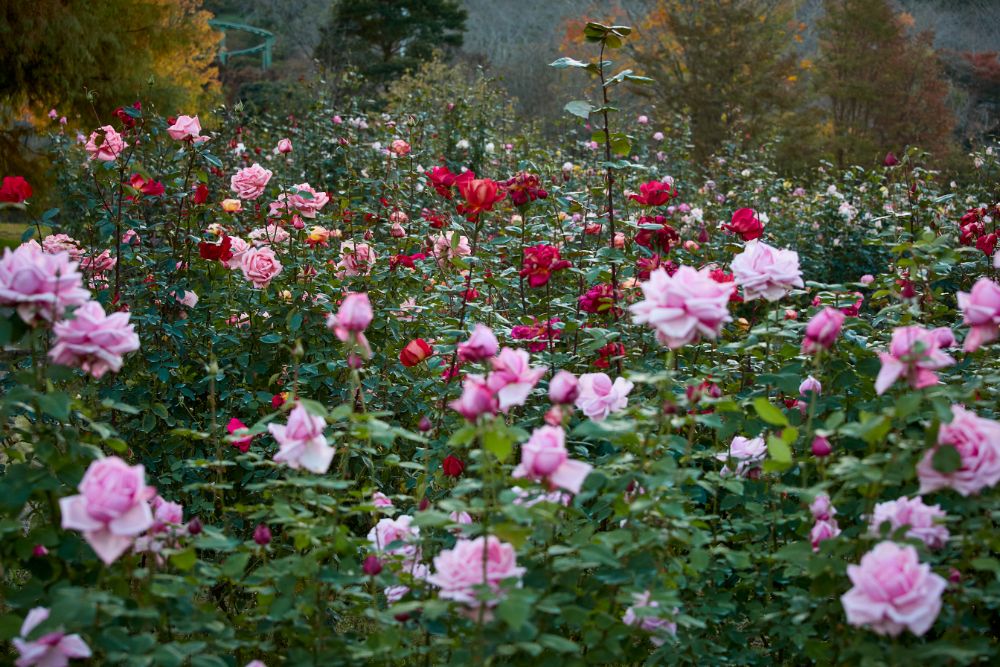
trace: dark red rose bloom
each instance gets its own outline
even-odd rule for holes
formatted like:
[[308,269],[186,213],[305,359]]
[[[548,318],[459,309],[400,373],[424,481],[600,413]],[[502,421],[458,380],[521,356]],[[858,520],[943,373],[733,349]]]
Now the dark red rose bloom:
[[203,183],[200,183],[195,190],[192,202],[197,205],[205,204],[208,200],[209,192],[207,185]]
[[659,250],[665,254],[669,252],[672,247],[676,247],[680,242],[680,236],[673,227],[666,223],[667,218],[660,215],[655,216],[641,216],[637,222],[641,225],[660,225],[656,228],[641,228],[635,236],[635,242],[639,245],[655,250]]
[[422,218],[428,222],[429,226],[435,229],[442,229],[446,224],[446,217],[442,214],[435,211],[424,208],[422,211]]
[[30,184],[21,176],[5,176],[0,187],[0,202],[11,203],[22,203],[33,195],[33,190]]
[[990,234],[981,235],[976,242],[976,247],[989,256],[993,255],[997,245],[998,237],[996,233],[988,233]]
[[651,181],[640,185],[640,194],[632,194],[628,197],[645,206],[660,206],[664,205],[677,196],[677,192],[672,184],[662,181]]
[[648,281],[650,277],[651,272],[659,268],[663,268],[669,276],[673,276],[679,268],[672,260],[662,260],[660,255],[656,254],[650,257],[640,257],[636,262],[637,276],[640,281]]
[[697,385],[688,385],[685,390],[689,403],[696,403],[706,396],[715,399],[722,397],[722,392],[718,385],[708,379]]
[[452,455],[447,455],[442,463],[442,469],[444,474],[449,477],[458,477],[462,475],[465,465],[462,460]]
[[615,312],[619,317],[623,311],[615,304],[621,296],[621,293],[616,294],[610,284],[603,283],[592,287],[584,294],[579,297],[579,301],[580,307],[583,311],[594,314],[599,314],[611,312],[613,307]]
[[199,254],[203,259],[225,262],[232,258],[231,246],[232,240],[228,235],[223,235],[222,239],[218,242],[201,241],[199,244]]
[[757,217],[754,209],[742,208],[734,212],[730,223],[722,226],[726,229],[733,233],[740,235],[744,241],[749,241],[760,237],[763,232],[763,226]]
[[445,166],[436,166],[426,173],[436,191],[440,196],[450,200],[454,197],[454,189],[460,181],[470,180],[475,178],[475,174],[469,171],[458,174],[453,173]]
[[515,206],[523,206],[537,199],[545,199],[547,196],[547,191],[542,188],[538,176],[527,172],[523,172],[507,180],[504,184]]
[[409,342],[401,351],[399,357],[401,363],[408,368],[416,365],[433,355],[433,351],[429,344],[422,338],[418,338]]
[[130,186],[148,196],[159,196],[165,193],[165,188],[161,182],[152,180],[147,180],[139,174],[135,172],[131,177],[129,182]]
[[601,347],[598,351],[599,358],[593,362],[593,366],[600,368],[609,368],[611,359],[615,357],[622,357],[626,355],[626,349],[622,343],[614,342]]
[[545,285],[549,280],[553,272],[570,267],[571,263],[567,260],[561,259],[559,251],[555,246],[543,244],[525,248],[522,267],[518,275],[528,278],[529,287],[540,287]]
[[[123,107],[119,107],[112,113],[119,121],[123,127],[131,129],[136,125],[136,118],[128,114]],[[141,103],[138,101],[132,105],[132,108],[138,111],[141,111]],[[167,119],[168,125],[172,125],[177,121],[172,117]]]

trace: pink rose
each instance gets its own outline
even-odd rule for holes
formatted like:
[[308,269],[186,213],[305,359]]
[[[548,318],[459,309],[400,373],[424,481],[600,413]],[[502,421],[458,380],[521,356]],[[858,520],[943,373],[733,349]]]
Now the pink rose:
[[710,267],[698,270],[682,265],[671,277],[662,267],[650,273],[650,279],[640,284],[645,300],[630,306],[634,322],[647,324],[653,328],[660,343],[674,349],[702,338],[713,340],[717,338],[723,325],[732,320],[728,310],[728,304],[735,287],[735,283],[719,283],[712,279]]
[[822,384],[812,376],[810,375],[799,385],[799,392],[802,397],[807,397],[808,393],[812,392],[819,396],[822,392]]
[[254,287],[259,289],[267,287],[273,279],[282,272],[282,264],[277,259],[273,250],[269,246],[258,248],[250,248],[241,254],[240,261],[240,267],[245,278],[253,283]]
[[903,527],[907,528],[905,537],[922,540],[930,549],[937,549],[945,546],[950,536],[948,528],[943,524],[947,514],[937,505],[930,506],[925,504],[920,496],[911,499],[903,497],[896,500],[879,503],[875,506],[869,527],[869,533],[877,537],[883,524],[889,523],[888,535],[891,536]]
[[621,377],[616,378],[613,383],[608,375],[604,373],[591,373],[581,375],[578,380],[578,388],[579,394],[575,402],[576,407],[580,408],[588,418],[594,421],[604,421],[611,413],[620,411],[628,405],[628,395],[634,386],[633,383]]
[[[677,627],[676,623],[656,612],[652,612],[649,610],[659,610],[659,603],[651,598],[651,594],[648,590],[641,593],[632,594],[633,604],[628,607],[622,619],[623,623],[630,626],[637,626],[650,634],[650,641],[656,646],[661,646],[665,643],[667,635],[676,636],[677,632]],[[679,611],[675,609],[675,614]]]
[[290,233],[278,224],[272,223],[263,228],[258,228],[251,231],[248,236],[255,247],[269,246],[277,246],[280,244],[286,244],[290,238]]
[[798,255],[795,251],[784,249],[776,249],[758,240],[746,242],[744,251],[733,258],[731,267],[736,283],[744,290],[744,297],[747,301],[760,297],[772,302],[780,299],[786,295],[795,287],[803,287]]
[[285,463],[293,469],[303,468],[317,474],[325,474],[329,468],[334,454],[334,448],[329,446],[323,433],[326,423],[323,417],[310,415],[304,406],[299,404],[290,413],[286,425],[269,424],[268,429],[279,445],[279,450],[274,456],[274,461]]
[[[926,452],[917,467],[917,474],[920,481],[920,494],[928,493],[943,488],[952,488],[964,496],[975,495],[985,488],[995,486],[1000,480],[1000,422],[983,418],[959,405],[952,405],[953,420],[949,423],[941,424],[938,434],[938,444]],[[934,454],[943,446],[953,446],[960,458],[959,468],[949,473],[938,472],[933,465]]]
[[14,306],[24,324],[33,325],[40,321],[52,322],[60,318],[67,307],[83,305],[90,297],[89,291],[82,287],[82,276],[77,270],[77,263],[72,261],[67,253],[48,254],[34,241],[28,241],[12,251],[6,247],[0,262],[0,305]]
[[[428,582],[440,589],[439,597],[477,607],[479,601],[477,587],[485,585],[489,586],[495,596],[499,593],[501,581],[517,579],[518,586],[526,569],[517,566],[515,550],[512,545],[500,541],[497,537],[491,535],[486,538],[480,537],[473,540],[459,539],[453,548],[441,551],[434,559],[434,573],[427,578]],[[487,602],[487,606],[494,606],[499,600],[493,599]]]
[[250,167],[242,169],[232,176],[231,181],[231,188],[237,195],[241,199],[246,199],[253,200],[258,198],[263,192],[273,173],[256,163]]
[[997,339],[1000,334],[1000,285],[984,277],[976,282],[970,292],[957,292],[958,305],[963,314],[963,322],[970,327],[970,331],[964,342],[963,349],[968,352],[974,352],[982,345]]
[[449,403],[450,407],[471,422],[475,422],[481,415],[487,414],[494,415],[497,410],[497,402],[493,393],[487,385],[486,381],[481,375],[467,374],[463,381],[462,393],[460,398]]
[[114,161],[124,150],[128,145],[112,125],[106,125],[91,134],[84,148],[89,154],[89,159],[96,159],[107,162]]
[[559,370],[553,377],[549,384],[549,396],[552,403],[558,405],[571,404],[575,402],[579,394],[578,378],[570,372],[565,370]]
[[293,149],[292,142],[287,138],[281,138],[277,143],[276,150],[277,148],[278,153],[285,154],[291,153]]
[[944,578],[932,572],[929,565],[920,563],[915,549],[911,546],[901,546],[889,541],[883,541],[862,557],[860,565],[848,565],[847,572],[853,586],[841,599],[849,625],[866,626],[879,635],[897,636],[905,629],[918,636],[925,634],[936,620],[942,605],[941,596],[947,584]]
[[79,658],[83,659],[91,657],[91,649],[78,634],[66,635],[61,629],[43,635],[32,641],[27,638],[37,626],[49,618],[50,609],[42,607],[35,607],[29,611],[20,629],[20,637],[14,638],[12,642],[20,657],[14,664],[18,667],[65,667],[70,659]]
[[815,523],[810,532],[810,541],[814,552],[819,552],[821,542],[837,537],[841,532],[836,519],[829,519],[825,520],[819,519]]
[[449,264],[452,258],[456,258],[471,255],[471,248],[467,237],[463,236],[459,236],[457,243],[454,242],[454,232],[450,231],[445,234],[440,235],[433,239],[433,245],[431,253],[438,261],[439,266],[443,268]]
[[181,115],[176,119],[175,123],[167,128],[167,133],[173,139],[179,141],[191,141],[196,143],[200,143],[208,140],[208,137],[202,137],[200,134],[202,129],[198,117],[194,116]]
[[829,496],[825,494],[819,494],[813,501],[809,507],[811,513],[814,519],[819,520],[829,520],[837,514],[837,510],[832,506]]
[[199,298],[195,292],[191,291],[184,291],[181,296],[176,296],[178,302],[189,308],[193,308],[197,305]]
[[845,319],[845,314],[837,308],[827,307],[817,313],[807,324],[802,349],[803,354],[812,354],[821,349],[830,349],[839,335]]
[[270,203],[270,215],[279,215],[282,210],[286,210],[290,207],[298,211],[305,218],[314,219],[316,215],[329,201],[328,193],[321,191],[317,191],[306,182],[292,186],[290,193],[278,195],[277,201]]
[[83,255],[83,251],[78,241],[67,235],[61,233],[46,236],[42,242],[42,249],[49,254],[57,254],[61,252],[66,252],[72,261],[79,261]]
[[530,356],[527,351],[508,348],[503,348],[497,357],[491,359],[493,370],[487,378],[487,386],[496,395],[500,410],[506,413],[510,407],[523,405],[531,391],[545,372],[545,368],[531,368],[530,363]]
[[511,475],[515,478],[527,478],[537,481],[545,481],[553,486],[562,488],[575,494],[579,493],[581,486],[592,468],[590,464],[569,459],[565,444],[565,435],[562,427],[544,426],[534,430],[530,438],[521,448],[521,461]]
[[882,365],[874,386],[880,396],[901,377],[905,377],[913,389],[921,389],[939,383],[936,371],[955,363],[953,358],[939,349],[940,340],[934,330],[927,330],[917,326],[897,327],[893,332],[888,354],[881,351],[879,355]]
[[420,556],[419,542],[420,532],[418,527],[412,525],[413,517],[408,515],[402,515],[395,519],[387,518],[381,519],[368,533],[367,538],[376,550],[384,554],[402,557],[406,561],[412,561],[419,560]]
[[154,519],[148,502],[155,494],[155,489],[146,486],[143,465],[129,466],[117,456],[92,461],[79,486],[80,495],[61,498],[59,502],[62,516],[62,529],[80,530],[97,555],[108,565],[112,563],[131,546],[135,538],[153,525]]
[[139,349],[140,341],[129,321],[130,315],[126,312],[118,312],[107,316],[99,303],[95,301],[90,301],[73,311],[73,319],[57,322],[54,327],[56,342],[49,352],[49,356],[55,364],[81,368],[99,380],[108,370],[116,373],[121,369],[124,355]]
[[458,357],[463,362],[472,362],[485,360],[496,355],[499,347],[498,341],[492,331],[487,327],[481,324],[477,324],[468,340],[459,344],[457,348]]
[[327,319],[327,327],[343,342],[351,342],[359,346],[367,357],[371,357],[371,349],[367,339],[363,333],[373,319],[373,312],[367,293],[350,293],[344,299],[338,313],[329,315]]
[[[737,463],[736,475],[742,477],[751,477],[759,469],[759,465],[765,457],[767,452],[766,443],[762,437],[750,439],[742,436],[736,436],[731,442],[728,452],[717,454],[716,459],[723,462],[733,461]],[[721,476],[727,476],[733,473],[726,464],[720,472]]]
[[337,266],[337,277],[341,279],[352,276],[369,275],[377,259],[376,252],[366,243],[357,243],[353,241],[346,241],[341,244],[342,257]]
[[381,492],[375,492],[372,497],[372,501],[373,505],[377,508],[393,508],[393,504],[390,498]]
[[229,236],[230,242],[230,251],[232,255],[229,259],[225,261],[225,265],[230,269],[239,269],[242,265],[242,255],[251,247],[242,238],[234,236]]

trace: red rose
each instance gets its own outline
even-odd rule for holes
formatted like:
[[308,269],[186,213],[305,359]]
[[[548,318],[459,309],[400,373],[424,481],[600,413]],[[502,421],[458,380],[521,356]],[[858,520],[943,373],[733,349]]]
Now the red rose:
[[665,204],[673,198],[677,196],[677,192],[671,183],[660,181],[652,181],[640,185],[640,194],[630,194],[628,197],[645,206],[660,206]]
[[452,455],[447,455],[442,463],[442,469],[445,476],[452,477],[457,477],[461,476],[464,470],[464,463],[458,458]]
[[401,363],[408,368],[416,365],[433,355],[433,350],[425,340],[420,338],[410,341],[401,351],[399,357]]
[[195,190],[193,198],[193,204],[200,205],[206,203],[208,199],[209,193],[208,187],[204,183],[200,183]]
[[571,263],[567,260],[561,259],[559,251],[556,247],[544,244],[531,247],[524,248],[522,268],[518,274],[524,278],[528,278],[529,287],[540,287],[545,285],[549,280],[553,272],[570,267]]
[[473,220],[481,212],[485,210],[492,210],[493,206],[506,197],[506,191],[501,188],[499,184],[491,179],[479,179],[469,178],[464,180],[460,177],[455,180],[460,193],[465,200],[464,204],[459,204],[458,212]]
[[32,196],[33,192],[32,188],[28,182],[21,176],[5,176],[0,187],[0,202],[15,203],[21,203]]
[[741,208],[734,212],[731,223],[723,226],[726,229],[741,236],[744,241],[749,241],[760,237],[763,232],[763,226],[757,217],[753,209],[745,208]]
[[231,246],[232,240],[228,235],[224,235],[218,243],[203,241],[199,242],[199,255],[203,258],[209,260],[215,260],[225,262],[232,258]]

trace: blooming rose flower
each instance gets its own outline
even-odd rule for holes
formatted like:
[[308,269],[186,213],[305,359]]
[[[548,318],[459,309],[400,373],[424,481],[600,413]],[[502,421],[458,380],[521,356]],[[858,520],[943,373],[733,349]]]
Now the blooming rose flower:
[[457,348],[458,357],[463,362],[472,362],[481,361],[492,357],[497,354],[499,347],[498,341],[490,328],[481,324],[477,324],[468,340],[459,344]]
[[80,494],[63,498],[59,501],[62,518],[62,528],[82,531],[84,537],[104,563],[110,565],[131,546],[135,538],[153,525],[153,515],[148,501],[155,495],[155,489],[146,486],[143,465],[129,466],[117,456],[92,461],[79,486]]
[[277,142],[276,149],[280,154],[286,154],[291,153],[293,149],[292,142],[287,138],[282,138]]
[[939,349],[940,340],[935,332],[918,326],[897,327],[893,332],[888,353],[880,351],[879,355],[882,365],[875,382],[876,393],[881,395],[901,377],[905,377],[913,389],[921,389],[939,383],[936,371],[956,363],[952,357]]
[[181,115],[176,119],[175,123],[167,128],[167,133],[172,139],[180,141],[191,141],[195,143],[200,143],[208,140],[209,138],[200,135],[202,129],[198,117],[194,116]]
[[286,210],[290,207],[295,209],[305,218],[314,219],[316,215],[329,201],[327,192],[314,190],[307,182],[292,186],[290,193],[278,195],[277,201],[270,203],[270,215],[276,215],[282,210]]
[[255,162],[251,167],[241,169],[231,177],[231,188],[237,195],[241,199],[255,200],[263,193],[266,186],[272,176],[273,172],[262,167]]
[[344,342],[354,342],[365,352],[366,356],[371,357],[371,349],[364,332],[373,319],[373,312],[368,295],[364,293],[352,293],[345,296],[338,313],[329,315],[327,319],[327,327],[334,332],[338,339]]
[[[434,560],[434,573],[427,578],[427,582],[439,588],[441,598],[460,602],[477,608],[479,601],[477,587],[488,585],[495,596],[499,593],[501,581],[517,578],[519,587],[525,569],[516,565],[516,553],[512,545],[500,541],[497,537],[491,535],[487,538],[479,537],[473,540],[459,539],[452,549],[443,550]],[[487,602],[487,606],[494,606],[499,600],[493,599]]]
[[[917,467],[917,474],[920,481],[920,494],[928,493],[943,488],[951,488],[964,496],[975,495],[985,488],[995,486],[1000,480],[1000,422],[983,418],[959,405],[952,405],[952,422],[940,425],[937,445],[926,452]],[[936,470],[933,464],[934,456],[942,446],[953,446],[960,458],[960,466],[955,470],[946,474]]]
[[620,411],[628,405],[628,395],[634,386],[633,383],[621,377],[616,378],[613,383],[608,375],[604,373],[588,373],[580,376],[578,380],[578,388],[579,394],[575,402],[576,407],[580,408],[588,418],[594,421],[604,421],[611,413]]
[[256,289],[266,288],[274,278],[282,272],[282,265],[275,255],[274,251],[269,246],[258,248],[249,248],[240,255],[240,268],[245,278],[251,282]]
[[825,494],[819,494],[813,501],[809,507],[811,513],[814,519],[819,520],[829,520],[837,514],[837,510],[832,506],[829,496]]
[[475,422],[480,415],[487,414],[494,415],[497,410],[497,399],[487,385],[486,381],[482,376],[474,374],[467,374],[463,381],[463,390],[460,398],[449,403],[450,407],[471,422]]
[[372,496],[372,504],[377,508],[393,508],[393,504],[390,498],[381,492],[375,492]]
[[533,287],[541,287],[547,283],[554,272],[572,266],[571,262],[560,259],[560,252],[555,246],[543,244],[524,248],[522,267],[519,274],[522,278],[528,278],[528,286]]
[[119,312],[107,315],[97,301],[90,301],[74,311],[73,319],[57,322],[54,327],[56,342],[48,354],[54,363],[83,369],[98,380],[108,371],[118,373],[123,363],[123,355],[138,350],[140,346],[138,337],[129,321],[129,312]]
[[78,634],[66,635],[61,629],[46,634],[32,641],[27,640],[33,629],[49,618],[50,609],[42,607],[35,607],[29,611],[21,626],[20,637],[14,638],[12,642],[20,657],[15,663],[16,667],[66,667],[70,659],[92,657],[91,649]]
[[396,139],[391,142],[389,150],[394,155],[398,157],[402,157],[410,153],[411,147],[407,142],[401,139]]
[[69,254],[62,252],[51,254],[44,252],[37,242],[32,240],[13,250],[6,248],[0,261],[0,305],[13,306],[24,323],[30,326],[40,321],[52,322],[60,318],[67,307],[81,305],[91,297],[89,291],[82,287],[82,276],[77,270],[77,263],[71,260]]
[[932,572],[929,565],[920,563],[915,549],[911,546],[901,546],[889,541],[883,541],[862,557],[860,565],[848,565],[847,572],[853,587],[840,598],[850,625],[865,626],[880,635],[898,636],[905,628],[918,637],[924,635],[933,624],[941,609],[941,596],[947,585],[944,578]]
[[374,249],[366,243],[357,243],[353,241],[346,241],[341,244],[342,257],[337,266],[337,277],[341,279],[347,276],[369,275],[377,259]]
[[747,208],[742,208],[735,211],[732,216],[731,223],[722,226],[727,230],[741,236],[744,241],[751,241],[760,237],[763,233],[763,226],[753,209]]
[[[248,451],[254,436],[244,436],[242,437],[234,437],[229,440],[232,445],[243,453]],[[231,418],[227,425],[227,432],[232,436],[236,436],[237,433],[247,430],[247,425],[237,418]]]
[[492,210],[494,205],[506,197],[506,191],[502,189],[498,183],[488,178],[481,179],[456,177],[455,182],[465,202],[458,205],[458,212],[473,220],[482,211]]
[[232,199],[228,198],[221,201],[220,205],[223,210],[228,213],[236,213],[242,211],[242,202],[238,199]]
[[487,378],[487,386],[497,396],[499,409],[505,413],[513,406],[523,405],[531,391],[545,372],[545,368],[531,368],[530,363],[530,356],[528,352],[504,347],[500,352],[498,356],[491,359],[493,370]]
[[810,541],[814,552],[819,552],[821,542],[837,537],[842,532],[835,518],[827,520],[817,520],[810,532]]
[[33,190],[30,184],[21,176],[4,176],[0,188],[0,202],[20,204],[32,196]]
[[668,218],[661,215],[655,216],[641,216],[638,221],[640,228],[635,237],[635,243],[654,251],[659,251],[666,254],[680,243],[680,237],[677,231],[667,222]]
[[579,395],[579,386],[578,379],[571,372],[564,370],[560,370],[553,377],[549,384],[549,396],[552,403],[557,405],[570,404],[574,403]]
[[633,193],[629,195],[629,198],[644,206],[660,206],[664,205],[677,196],[677,192],[672,183],[667,181],[650,181],[640,185],[640,194]]
[[976,282],[970,292],[958,292],[957,297],[959,307],[963,314],[963,320],[965,324],[971,326],[970,331],[964,342],[963,349],[968,352],[976,351],[981,345],[988,343],[1000,337],[1000,285],[984,277]]
[[592,468],[590,464],[570,459],[565,444],[565,434],[562,427],[544,426],[534,430],[530,438],[521,448],[521,461],[511,475],[515,478],[527,478],[537,481],[546,481],[550,487],[558,487],[577,494]]
[[734,283],[715,281],[711,276],[711,270],[708,266],[700,270],[682,265],[671,277],[663,267],[650,273],[650,280],[640,284],[645,300],[630,306],[635,323],[647,323],[656,330],[657,339],[662,344],[674,349],[701,338],[716,339],[723,325],[732,319],[728,310],[728,303],[735,289]]
[[[632,594],[633,604],[627,608],[622,620],[626,625],[637,626],[650,634],[650,641],[656,646],[662,646],[666,640],[666,635],[677,636],[677,627],[676,623],[657,614],[652,614],[648,611],[659,609],[659,603],[651,599],[651,594],[648,590],[641,593]],[[636,612],[640,610],[645,610],[641,616]]]
[[419,560],[420,556],[419,539],[420,532],[418,527],[412,525],[413,517],[409,515],[402,515],[395,519],[389,518],[383,518],[369,531],[367,538],[377,551],[386,555],[400,556],[407,561]]
[[745,299],[749,301],[758,297],[762,297],[769,301],[776,301],[790,292],[793,287],[803,287],[798,255],[795,251],[784,249],[777,249],[758,240],[747,242],[743,252],[734,257],[731,266],[737,284],[743,288]]
[[[728,452],[717,454],[715,458],[723,462],[734,461],[738,464],[735,473],[739,477],[751,477],[759,467],[766,455],[767,451],[766,443],[762,437],[750,439],[742,436],[736,436],[731,442]],[[733,473],[726,464],[720,472],[721,476],[727,476]]]
[[445,234],[440,235],[433,239],[433,245],[430,253],[437,259],[439,266],[443,268],[449,264],[452,258],[456,258],[471,255],[471,248],[467,237],[460,235],[457,243],[453,247],[454,232],[450,231]]
[[85,255],[81,261],[80,267],[83,272],[94,275],[101,275],[113,269],[117,263],[117,259],[111,255],[110,250],[103,250],[102,253]]
[[433,350],[429,344],[422,338],[417,338],[409,342],[401,351],[399,357],[401,363],[407,367],[413,367],[433,355]]
[[801,350],[805,354],[811,354],[821,349],[828,349],[833,345],[841,330],[846,314],[835,308],[827,307],[817,313],[807,324]]
[[293,469],[303,468],[317,474],[324,474],[328,470],[334,454],[334,448],[329,446],[323,433],[326,424],[324,418],[310,414],[300,403],[290,413],[286,425],[270,423],[267,428],[280,446],[279,451],[274,456],[275,461],[285,463]]
[[124,150],[128,145],[112,125],[106,125],[91,134],[84,148],[89,154],[89,159],[96,159],[107,162],[114,161]]
[[262,228],[258,228],[251,231],[248,236],[254,246],[260,247],[269,245],[274,246],[281,244],[286,244],[290,238],[290,233],[278,224],[271,223]]
[[869,527],[870,534],[878,536],[884,523],[888,523],[890,536],[903,527],[907,527],[906,537],[922,540],[931,550],[943,547],[949,539],[949,529],[943,524],[946,514],[938,505],[925,505],[920,495],[912,499],[902,497],[896,500],[879,503],[875,506]]
[[230,269],[236,269],[241,268],[243,256],[250,247],[242,238],[234,236],[228,236],[230,244],[229,251],[231,255],[228,260],[224,260],[224,264]]
[[45,237],[42,241],[42,247],[43,251],[49,254],[57,254],[61,252],[66,252],[72,261],[79,261],[84,254],[79,242],[68,235],[59,233],[61,234],[51,234]]

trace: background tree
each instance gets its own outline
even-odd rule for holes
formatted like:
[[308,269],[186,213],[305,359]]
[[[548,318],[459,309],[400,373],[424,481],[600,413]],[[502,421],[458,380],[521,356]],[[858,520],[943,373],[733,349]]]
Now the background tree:
[[345,0],[333,3],[329,23],[322,29],[320,41],[315,53],[317,59],[328,66],[341,67],[348,64],[356,66],[363,75],[375,84],[383,84],[398,77],[408,70],[414,70],[423,62],[430,60],[436,50],[456,49],[462,45],[467,13],[456,0]]

